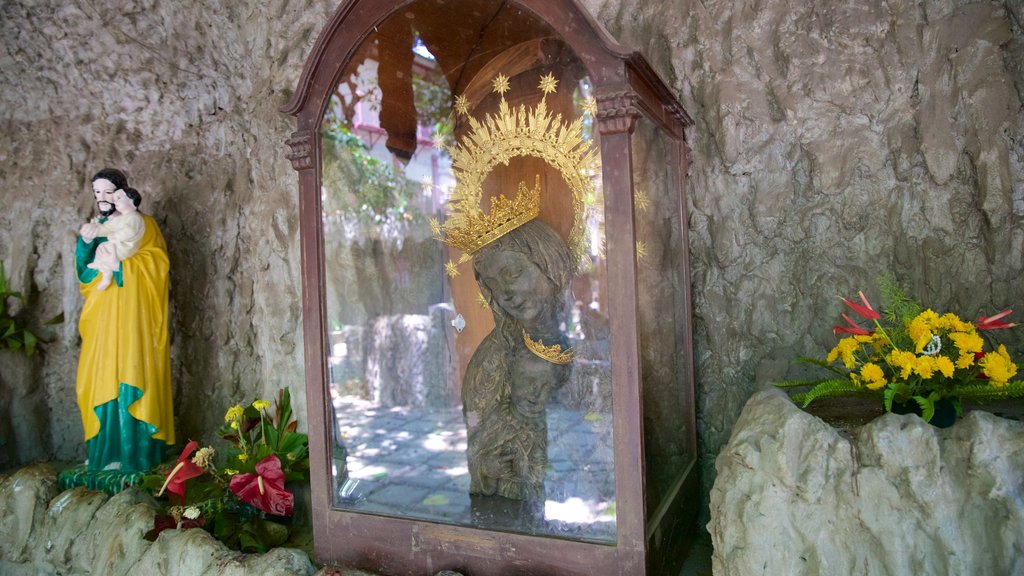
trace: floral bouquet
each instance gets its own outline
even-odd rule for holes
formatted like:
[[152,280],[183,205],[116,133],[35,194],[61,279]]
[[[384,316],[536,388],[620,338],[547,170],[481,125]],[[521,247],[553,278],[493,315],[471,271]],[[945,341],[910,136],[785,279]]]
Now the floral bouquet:
[[1003,320],[1013,311],[1007,310],[990,317],[981,317],[974,323],[964,321],[953,313],[939,314],[909,298],[892,282],[883,282],[883,293],[892,304],[883,314],[873,308],[863,293],[859,293],[860,304],[844,297],[842,302],[863,320],[856,321],[846,314],[841,314],[847,325],[834,326],[834,334],[846,334],[823,360],[801,358],[801,362],[817,365],[831,371],[831,376],[809,380],[789,380],[776,385],[780,387],[810,387],[807,391],[793,395],[793,399],[805,407],[816,399],[839,396],[867,396],[881,399],[886,411],[893,411],[893,406],[913,403],[925,421],[931,421],[939,401],[949,401],[958,415],[962,412],[961,401],[980,402],[1024,396],[1024,382],[1017,378],[1017,367],[1003,344],[987,351],[983,332],[1016,326]]
[[197,441],[190,441],[166,474],[147,476],[142,485],[160,497],[166,495],[171,504],[165,514],[156,516],[154,528],[145,536],[153,541],[161,531],[168,528],[186,529],[199,527],[207,530],[230,548],[247,552],[263,552],[286,541],[289,535],[287,519],[293,515],[294,495],[285,487],[288,482],[308,483],[308,435],[296,432],[298,422],[292,419],[289,391],[280,391],[273,417],[268,412],[270,402],[258,399],[247,406],[235,405],[225,413],[225,424],[217,432],[231,444],[223,468],[215,464],[216,454],[213,447],[200,447]]

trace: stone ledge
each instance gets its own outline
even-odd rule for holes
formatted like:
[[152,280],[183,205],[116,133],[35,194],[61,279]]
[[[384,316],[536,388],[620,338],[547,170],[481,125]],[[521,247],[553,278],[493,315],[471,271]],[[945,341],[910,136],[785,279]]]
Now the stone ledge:
[[716,460],[717,478],[711,492],[709,529],[714,547],[713,570],[716,576],[760,574],[815,575],[1024,574],[1024,424],[980,411],[970,411],[950,429],[937,429],[916,416],[887,414],[860,427],[850,439],[820,419],[799,409],[778,389],[756,393],[746,405],[726,446]]
[[317,570],[305,552],[291,548],[276,548],[265,554],[245,554],[230,550],[203,530],[165,530],[152,544],[142,537],[152,527],[157,505],[149,495],[131,488],[112,497],[81,487],[58,492],[55,468],[46,464],[37,464],[16,471],[9,476],[0,478],[0,573],[19,575],[74,575],[103,574],[109,576],[156,574],[171,576],[221,575],[225,576],[264,575],[311,575]]

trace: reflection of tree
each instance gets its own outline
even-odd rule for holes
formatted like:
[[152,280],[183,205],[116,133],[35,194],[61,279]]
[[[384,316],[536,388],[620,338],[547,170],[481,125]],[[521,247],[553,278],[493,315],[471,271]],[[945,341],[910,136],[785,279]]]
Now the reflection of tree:
[[322,132],[324,149],[323,160],[324,212],[327,217],[334,215],[354,215],[378,224],[399,217],[412,219],[410,201],[419,187],[396,173],[391,165],[372,156],[369,147],[342,122],[325,122]]

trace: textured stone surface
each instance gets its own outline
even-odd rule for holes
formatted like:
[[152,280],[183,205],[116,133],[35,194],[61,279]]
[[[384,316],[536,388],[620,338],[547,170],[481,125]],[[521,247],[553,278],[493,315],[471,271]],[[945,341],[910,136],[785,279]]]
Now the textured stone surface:
[[190,576],[208,575],[213,576],[307,576],[316,570],[305,552],[291,548],[275,548],[264,555],[232,552],[202,529],[163,531],[153,544],[143,539],[143,535],[154,526],[155,503],[149,496],[135,489],[130,489],[109,498],[103,493],[77,488],[57,494],[56,470],[49,465],[34,465],[16,471],[9,476],[0,478],[0,574],[123,575],[150,574]]
[[[873,289],[878,273],[893,270],[914,296],[970,316],[1020,304],[1024,261],[1024,126],[1020,94],[1024,84],[1024,10],[1020,2],[775,0],[582,0],[618,40],[646,54],[697,121],[688,138],[693,152],[689,191],[701,443],[707,487],[715,476],[712,464],[746,400],[757,387],[792,374],[789,359],[827,348],[839,306],[835,295]],[[69,322],[58,328],[37,377],[45,394],[43,452],[63,459],[82,458],[81,431],[72,392],[78,345],[75,323],[81,306],[71,263],[72,231],[90,212],[87,178],[102,165],[124,166],[168,237],[172,262],[171,329],[176,406],[181,437],[202,437],[219,425],[226,406],[291,385],[300,415],[304,406],[296,182],[283,142],[295,125],[276,110],[292,91],[315,37],[338,3],[333,0],[271,1],[254,4],[162,0],[45,2],[12,0],[0,6],[0,229],[0,254],[16,288],[30,295],[38,319],[64,311]]]
[[901,575],[1024,574],[1024,423],[999,418],[982,411],[971,411],[951,428],[938,429],[915,416],[887,414],[863,426],[852,441],[821,420],[800,410],[779,390],[756,393],[747,404],[716,464],[719,473],[711,493],[711,520],[708,526],[714,546],[713,567],[715,575],[783,574],[788,575]]

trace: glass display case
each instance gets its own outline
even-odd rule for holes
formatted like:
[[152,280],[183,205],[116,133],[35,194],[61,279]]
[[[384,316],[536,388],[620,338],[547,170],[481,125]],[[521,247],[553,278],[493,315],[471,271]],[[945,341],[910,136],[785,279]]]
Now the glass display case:
[[622,50],[575,1],[443,0],[354,0],[343,3],[318,39],[286,111],[298,118],[289,156],[299,175],[305,345],[315,548],[318,559],[393,574],[429,574],[448,568],[472,574],[656,574],[675,566],[698,501],[684,180],[688,160],[683,131],[692,121],[640,55]]

